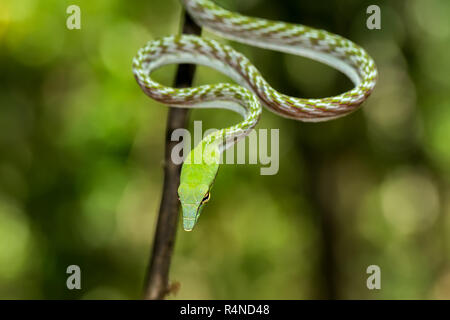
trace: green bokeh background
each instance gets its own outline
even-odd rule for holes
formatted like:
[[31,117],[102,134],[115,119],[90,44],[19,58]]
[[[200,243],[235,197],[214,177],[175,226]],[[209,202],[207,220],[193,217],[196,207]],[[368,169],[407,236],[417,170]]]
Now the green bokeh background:
[[[379,79],[375,91],[362,109],[344,118],[326,123],[303,123],[284,119],[265,110],[258,128],[280,128],[280,167],[277,176],[260,176],[258,165],[223,165],[220,171],[211,198],[194,232],[186,233],[179,228],[170,279],[180,284],[179,292],[170,299],[295,299],[326,298],[386,299],[415,298],[435,299],[450,298],[450,242],[450,93],[450,2],[445,0],[376,1],[216,0],[219,5],[244,14],[308,25],[343,35],[366,48],[378,65]],[[134,54],[149,40],[179,32],[182,9],[177,0],[122,1],[118,0],[75,1],[1,0],[0,11],[0,298],[85,299],[140,298],[161,196],[166,108],[145,96],[132,77],[131,64]],[[230,43],[249,58],[277,90],[300,97],[324,97],[351,89],[350,81],[333,69],[303,58]],[[223,110],[193,110],[189,119],[202,120],[204,128],[220,128],[238,121],[238,116]],[[66,289],[66,267],[74,263],[82,267],[82,290]],[[366,286],[366,268],[373,264],[381,266],[382,290],[369,291]],[[371,3],[381,6],[382,30],[366,29],[366,9]],[[72,4],[81,6],[81,30],[66,29],[66,7]],[[199,67],[195,84],[229,81],[226,77],[211,69]],[[160,69],[155,77],[165,85],[173,82],[175,66]]]

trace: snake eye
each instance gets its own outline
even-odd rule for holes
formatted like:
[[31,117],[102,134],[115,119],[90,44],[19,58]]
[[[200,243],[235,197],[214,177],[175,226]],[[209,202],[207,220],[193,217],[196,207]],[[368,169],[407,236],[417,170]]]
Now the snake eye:
[[210,198],[210,192],[208,191],[204,197],[201,202],[201,204],[208,202]]

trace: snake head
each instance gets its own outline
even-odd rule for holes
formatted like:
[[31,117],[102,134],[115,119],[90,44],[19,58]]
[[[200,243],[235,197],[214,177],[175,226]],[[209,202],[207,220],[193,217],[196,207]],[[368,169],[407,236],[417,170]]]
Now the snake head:
[[209,200],[210,196],[209,186],[204,184],[198,185],[194,185],[187,183],[181,183],[178,192],[180,200],[182,206],[183,216],[183,227],[185,231],[191,231],[194,227],[197,222],[203,208],[205,204]]
[[178,192],[179,198],[182,206],[183,214],[183,227],[185,231],[191,231],[197,222],[205,203],[209,201],[210,197],[210,192],[219,168],[218,151],[214,150],[203,154],[201,160],[196,163],[193,158],[194,154],[198,158],[198,150],[204,150],[204,146],[201,142],[197,147],[193,149],[186,159],[182,167]]

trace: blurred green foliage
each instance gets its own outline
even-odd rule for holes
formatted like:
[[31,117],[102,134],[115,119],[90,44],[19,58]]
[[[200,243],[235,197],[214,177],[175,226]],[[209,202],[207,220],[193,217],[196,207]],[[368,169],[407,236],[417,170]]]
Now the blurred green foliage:
[[[220,171],[210,200],[194,233],[178,232],[170,279],[181,284],[180,292],[170,298],[214,299],[259,299],[356,298],[360,299],[405,298],[450,298],[449,232],[450,228],[450,58],[450,2],[443,0],[380,1],[216,0],[225,7],[249,15],[310,25],[342,35],[365,47],[377,63],[380,76],[375,92],[359,112],[332,122],[312,124],[289,121],[265,110],[258,128],[280,128],[280,170],[276,176],[261,176],[256,165],[223,165]],[[1,0],[0,5],[0,243],[0,298],[103,299],[140,298],[161,194],[166,107],[152,101],[141,92],[131,73],[131,59],[148,40],[179,32],[181,7],[177,0],[122,1],[118,0],[75,1]],[[302,97],[325,97],[351,88],[351,82],[334,70],[310,60],[232,43],[235,48],[247,55],[274,87],[285,93]],[[191,119],[202,120],[204,127],[222,128],[239,118],[223,110],[193,110]],[[382,272],[382,290],[370,292],[366,287],[366,266],[378,264]],[[66,287],[66,268],[75,263],[82,269],[82,290],[69,291]],[[382,30],[366,29],[366,7],[378,3],[382,12]],[[73,3],[81,6],[82,30],[66,29],[66,8]],[[218,72],[200,66],[195,84],[230,81]],[[167,66],[157,72],[157,79],[168,85],[173,81],[175,66]]]

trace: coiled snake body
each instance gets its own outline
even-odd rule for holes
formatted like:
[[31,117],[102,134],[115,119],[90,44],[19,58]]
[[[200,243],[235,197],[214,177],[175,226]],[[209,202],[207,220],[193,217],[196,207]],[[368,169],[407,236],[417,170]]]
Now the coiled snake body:
[[[352,90],[333,97],[317,99],[305,99],[287,96],[273,89],[246,57],[228,46],[211,39],[187,35],[171,36],[149,42],[146,46],[140,49],[133,61],[133,71],[139,85],[148,96],[164,104],[175,107],[198,108],[223,108],[232,110],[241,114],[244,120],[236,125],[214,132],[203,139],[188,155],[183,165],[178,193],[183,209],[183,228],[188,231],[192,230],[198,219],[204,205],[209,199],[210,191],[219,167],[219,155],[239,139],[245,137],[258,122],[262,109],[261,104],[281,116],[297,120],[317,122],[334,119],[349,114],[360,106],[371,93],[376,83],[377,73],[374,61],[361,47],[338,35],[301,25],[291,24],[244,16],[221,8],[209,0],[181,0],[185,8],[198,24],[223,37],[254,46],[307,57],[326,64],[344,73],[351,79],[355,86]],[[226,83],[179,89],[164,86],[152,80],[150,73],[162,65],[188,63],[206,65],[227,75],[240,85],[234,85]]]

